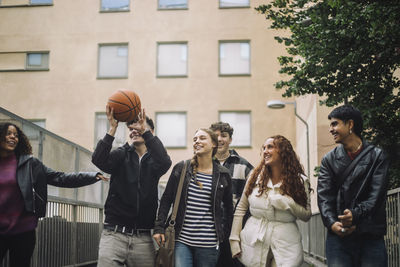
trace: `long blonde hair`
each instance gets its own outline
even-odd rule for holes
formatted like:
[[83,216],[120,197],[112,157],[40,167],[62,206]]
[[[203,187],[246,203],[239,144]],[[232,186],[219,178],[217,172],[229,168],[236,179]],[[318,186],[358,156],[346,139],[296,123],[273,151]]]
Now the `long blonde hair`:
[[[207,133],[210,137],[213,144],[216,145],[213,149],[212,152],[212,157],[214,157],[217,152],[218,148],[218,138],[217,134],[213,131],[207,128],[198,128],[200,129],[196,130],[195,134],[199,131],[203,131]],[[197,173],[198,163],[198,158],[197,154],[194,154],[190,162],[190,164],[192,168],[192,177],[195,183],[202,189],[203,186],[201,182],[198,181],[196,177]]]

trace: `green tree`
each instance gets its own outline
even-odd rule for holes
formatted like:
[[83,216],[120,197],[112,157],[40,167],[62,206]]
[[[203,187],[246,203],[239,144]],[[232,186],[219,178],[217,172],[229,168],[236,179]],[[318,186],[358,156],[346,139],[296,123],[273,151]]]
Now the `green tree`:
[[278,42],[285,44],[288,54],[278,57],[281,66],[280,73],[287,74],[287,79],[279,81],[275,84],[276,89],[285,89],[283,96],[287,97],[311,94],[317,94],[322,97],[321,105],[332,106],[344,103],[352,104],[362,111],[366,130],[362,133],[367,140],[385,149],[391,157],[390,182],[391,189],[400,186],[400,105],[399,90],[400,86],[399,75],[395,76],[394,72],[400,68],[400,1],[396,0],[389,1],[323,0],[273,0],[267,4],[255,8],[271,22],[271,29],[283,29],[288,34],[274,37]]

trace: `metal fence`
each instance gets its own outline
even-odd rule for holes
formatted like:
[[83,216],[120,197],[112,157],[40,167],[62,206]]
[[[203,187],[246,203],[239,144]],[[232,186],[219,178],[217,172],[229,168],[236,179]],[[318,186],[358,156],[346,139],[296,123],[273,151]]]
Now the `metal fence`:
[[[388,195],[386,207],[387,213],[387,233],[385,237],[385,241],[388,255],[388,267],[400,267],[400,198],[400,188],[398,188],[388,191]],[[326,233],[327,230],[323,224],[319,213],[314,213],[309,222],[305,223],[301,221],[298,221],[298,225],[301,232],[304,252],[308,255],[322,262],[326,263],[325,247]]]
[[[36,244],[31,263],[31,267],[44,267],[81,266],[96,263],[98,255],[98,247],[103,219],[103,205],[76,201],[49,196],[49,201],[47,205],[47,212],[46,217],[40,219],[36,231]],[[8,267],[8,256],[0,263],[0,267]]]
[[[83,266],[97,261],[98,243],[103,220],[103,212],[104,196],[108,189],[108,183],[99,182],[92,185],[74,189],[48,186],[49,199],[46,217],[40,219],[36,230],[37,236],[36,245],[32,260],[32,267]],[[0,122],[11,122],[19,126],[30,140],[34,156],[38,158],[47,166],[55,170],[67,172],[90,171],[99,171],[91,162],[91,155],[90,151],[24,119],[0,107]],[[8,267],[8,258],[6,257],[0,267]]]

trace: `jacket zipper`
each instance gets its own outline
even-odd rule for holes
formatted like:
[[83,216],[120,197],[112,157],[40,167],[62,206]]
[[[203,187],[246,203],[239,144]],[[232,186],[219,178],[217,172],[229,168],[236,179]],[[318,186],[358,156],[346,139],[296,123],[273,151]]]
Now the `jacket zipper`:
[[217,243],[216,250],[220,249],[219,248],[219,237],[216,223],[216,219],[215,218],[216,218],[215,213],[216,215],[216,208],[215,210],[216,204],[216,197],[218,189],[219,179],[220,179],[220,175],[218,175],[215,188],[214,197],[213,210],[214,214],[214,221],[215,227],[217,238]]
[[[35,206],[36,193],[33,182],[33,178],[32,167],[30,164],[29,168],[30,174],[31,185],[32,187],[32,191],[33,197],[32,195],[33,205],[33,213],[36,214],[36,204]],[[40,198],[39,194],[38,197]],[[43,199],[42,200],[43,202]]]

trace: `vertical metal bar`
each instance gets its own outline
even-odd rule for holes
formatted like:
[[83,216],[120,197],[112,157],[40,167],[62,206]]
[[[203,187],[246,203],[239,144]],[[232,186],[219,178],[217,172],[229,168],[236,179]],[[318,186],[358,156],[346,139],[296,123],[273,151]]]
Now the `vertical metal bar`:
[[[75,150],[75,172],[79,172],[80,166],[80,156],[79,149],[76,145]],[[78,200],[78,188],[75,188],[74,190],[74,194],[75,200]]]
[[43,135],[43,131],[39,131],[39,137],[38,152],[38,157],[42,162],[43,158],[43,148],[44,144],[43,143],[44,139]]

